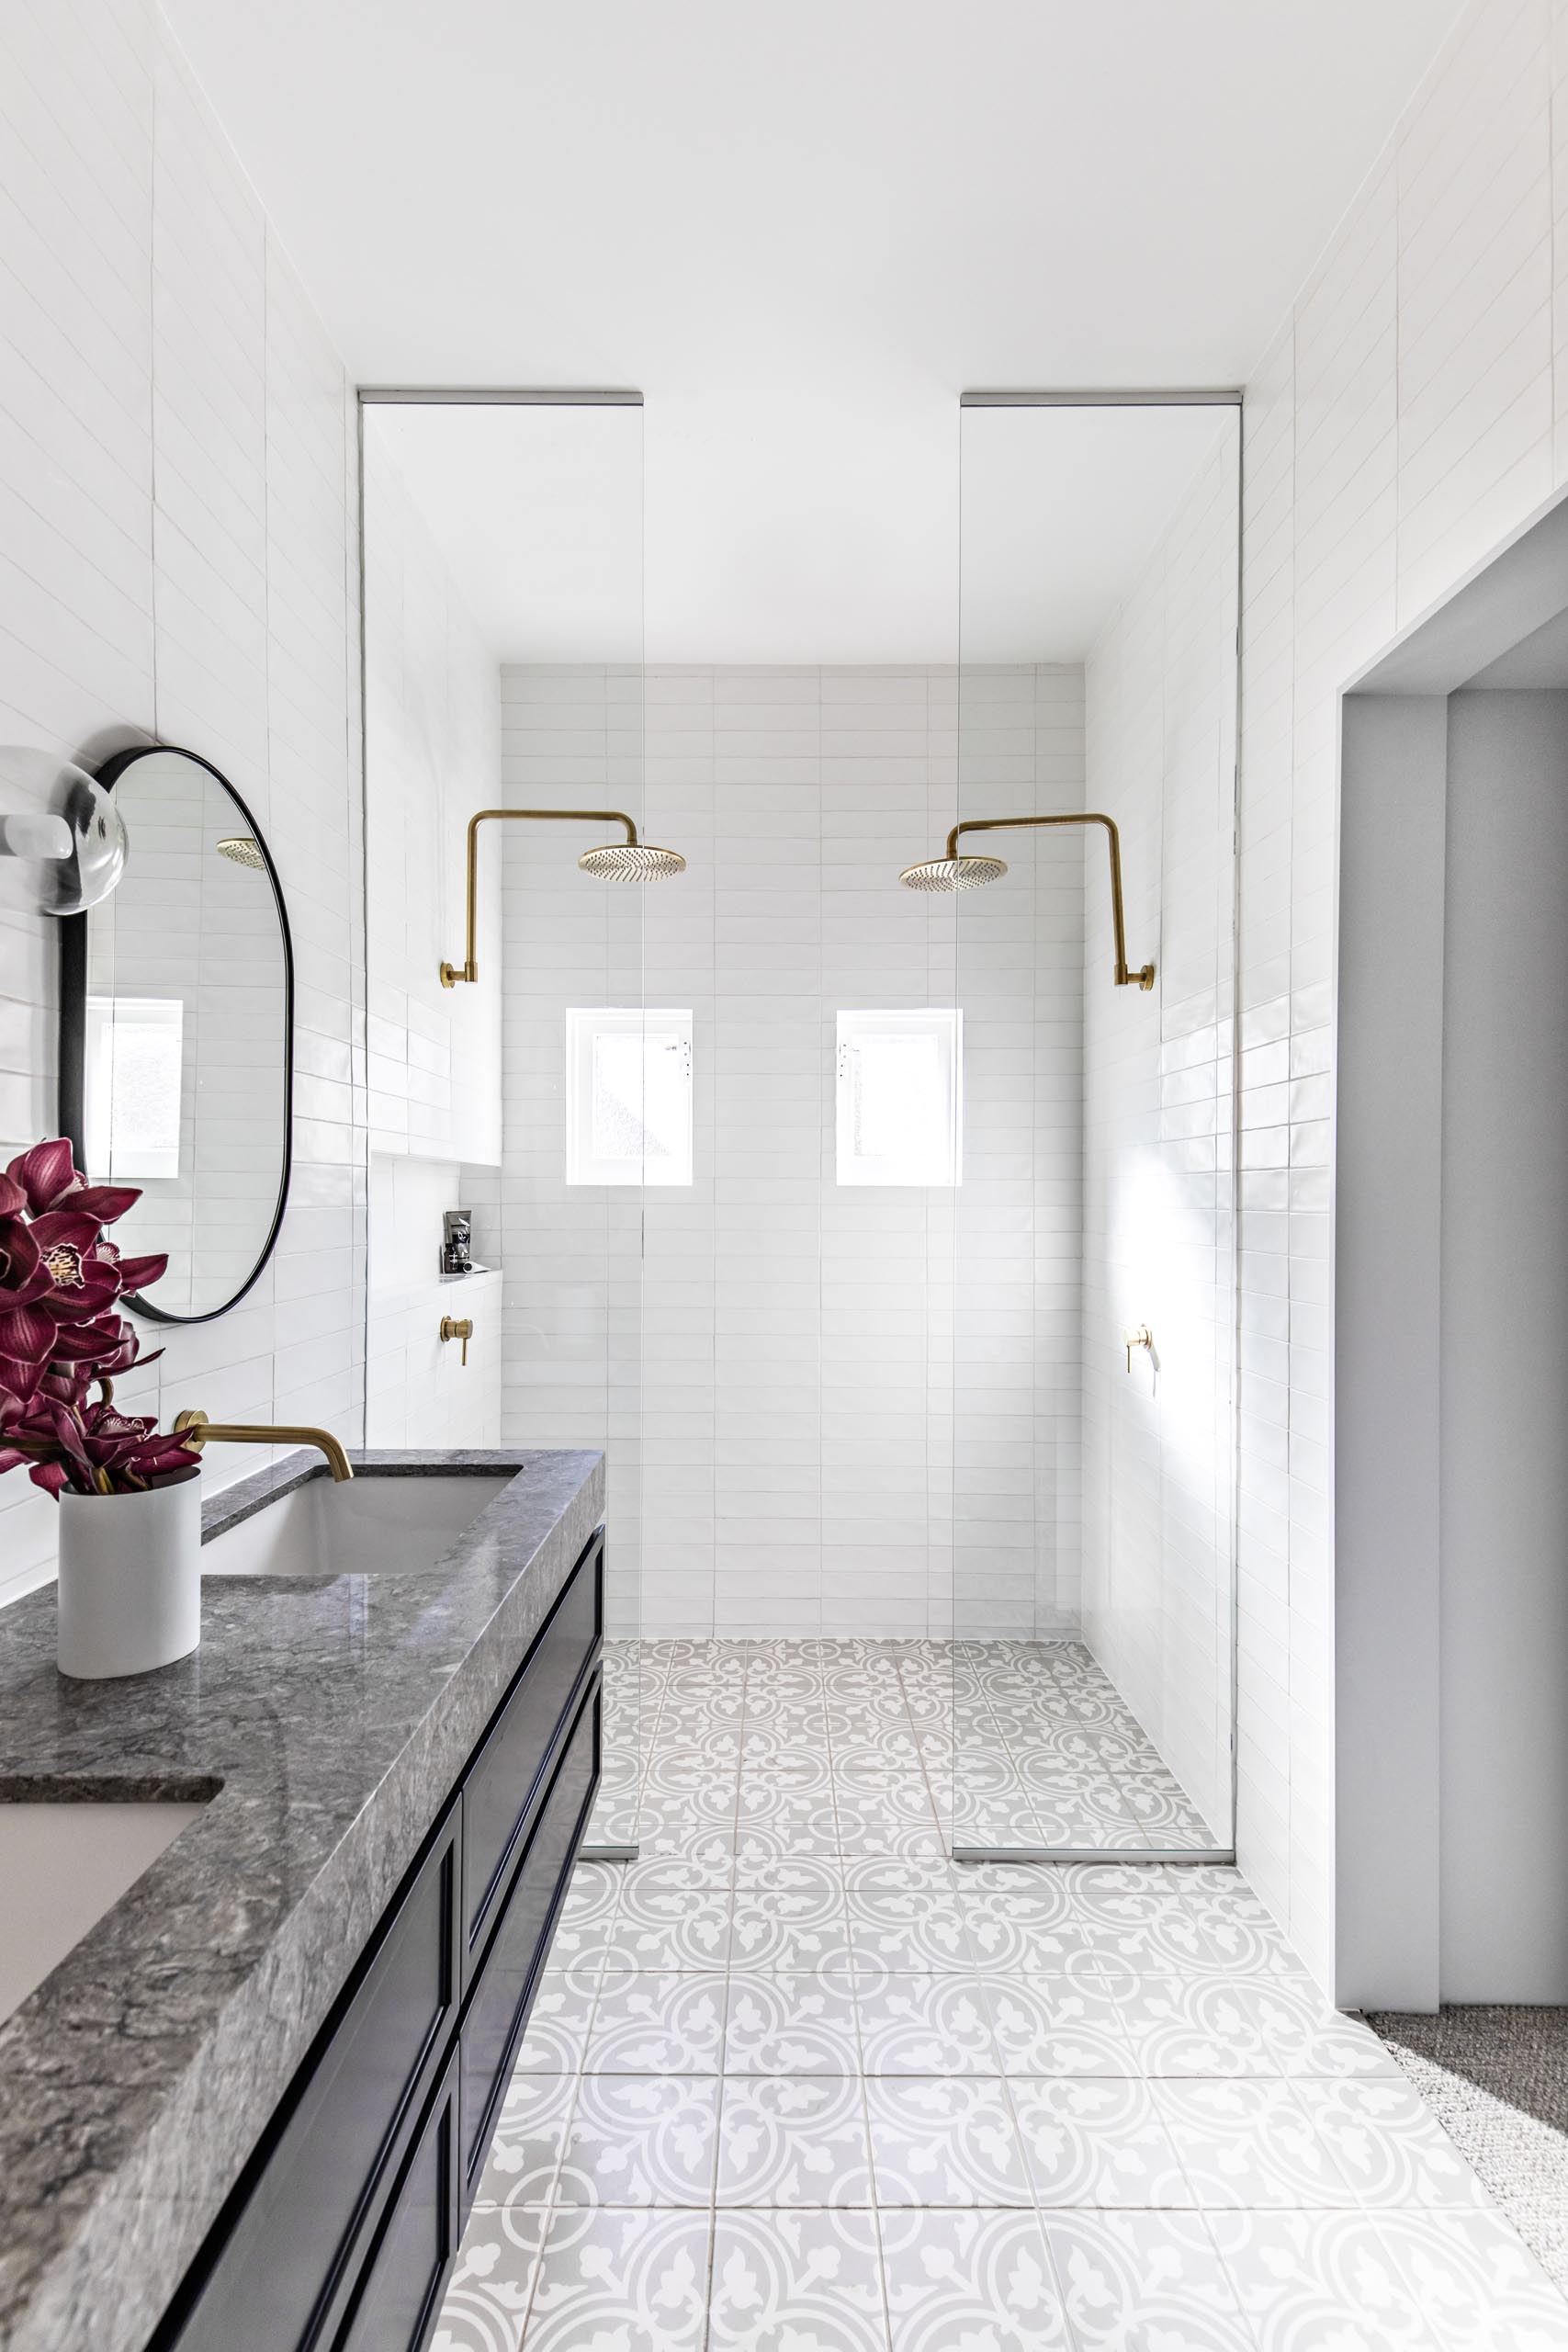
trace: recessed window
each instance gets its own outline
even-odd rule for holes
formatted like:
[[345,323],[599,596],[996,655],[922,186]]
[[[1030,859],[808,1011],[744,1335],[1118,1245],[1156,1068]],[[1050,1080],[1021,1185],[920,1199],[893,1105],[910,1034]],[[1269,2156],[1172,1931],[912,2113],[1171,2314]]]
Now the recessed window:
[[86,1006],[84,1145],[88,1167],[98,1181],[170,1180],[179,1176],[184,1005],[180,999],[89,996]]
[[693,1182],[693,1017],[690,1011],[572,1008],[567,1011],[567,1182],[570,1184],[687,1185]]
[[857,1185],[953,1185],[961,1176],[962,1079],[962,1012],[955,1009],[841,1012],[838,1015],[836,1133],[838,1182]]

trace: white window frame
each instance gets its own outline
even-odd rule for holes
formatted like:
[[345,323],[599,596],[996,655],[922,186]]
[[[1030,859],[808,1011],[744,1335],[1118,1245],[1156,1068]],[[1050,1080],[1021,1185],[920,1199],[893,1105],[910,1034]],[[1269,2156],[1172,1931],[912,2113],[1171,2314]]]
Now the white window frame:
[[[838,1184],[951,1187],[962,1182],[963,1119],[963,1013],[959,1008],[923,1008],[916,1010],[840,1010],[837,1015],[836,1088],[836,1169]],[[932,1152],[872,1157],[856,1153],[854,1112],[855,1058],[861,1038],[877,1035],[927,1035],[937,1044],[944,1098],[937,1114],[942,1136]]]
[[[689,1186],[693,1182],[693,1014],[690,1009],[572,1007],[566,1010],[566,1182],[570,1186],[609,1185]],[[673,1032],[673,1049],[683,1053],[685,1086],[684,1151],[665,1159],[595,1157],[592,1147],[593,1062],[595,1040],[607,1035],[651,1036]]]

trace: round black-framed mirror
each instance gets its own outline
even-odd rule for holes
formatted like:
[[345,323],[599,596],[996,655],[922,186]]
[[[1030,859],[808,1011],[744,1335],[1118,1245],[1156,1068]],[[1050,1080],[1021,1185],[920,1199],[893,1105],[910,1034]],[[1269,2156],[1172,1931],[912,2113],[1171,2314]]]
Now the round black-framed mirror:
[[233,1309],[256,1283],[276,1246],[291,1181],[295,976],[291,933],[279,876],[265,837],[242,796],[209,760],[175,744],[149,744],[117,754],[99,770],[98,782],[116,795],[130,842],[124,876],[109,899],[61,922],[60,1125],[91,1181],[137,1184],[143,1196],[115,1227],[114,1241],[127,1254],[168,1253],[169,1270],[152,1293],[124,1300],[136,1315],[166,1324],[204,1324]]

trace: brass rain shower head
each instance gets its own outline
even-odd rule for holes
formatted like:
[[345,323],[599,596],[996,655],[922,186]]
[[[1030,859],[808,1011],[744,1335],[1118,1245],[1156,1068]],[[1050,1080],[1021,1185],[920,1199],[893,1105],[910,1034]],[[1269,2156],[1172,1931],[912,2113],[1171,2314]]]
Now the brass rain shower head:
[[257,841],[248,835],[218,838],[215,845],[220,854],[233,863],[251,869],[265,870],[265,861]]
[[645,881],[670,877],[685,870],[686,860],[679,852],[634,841],[624,843],[612,843],[586,850],[578,859],[579,868],[602,879],[613,881]]
[[905,888],[929,893],[949,893],[985,887],[1007,875],[1009,865],[999,858],[975,854],[951,855],[921,862],[906,868],[898,877]]
[[994,856],[959,852],[960,837],[966,833],[1001,830],[1099,825],[1106,829],[1109,851],[1114,952],[1114,986],[1134,984],[1146,992],[1154,987],[1156,968],[1152,962],[1132,970],[1126,961],[1119,833],[1114,820],[1097,812],[1068,812],[994,820],[972,820],[960,822],[949,832],[944,856],[913,864],[900,873],[902,886],[919,892],[945,893],[985,887],[1003,877],[1009,870],[1005,862]]
[[459,967],[444,961],[438,968],[443,988],[476,981],[477,843],[479,825],[490,820],[569,821],[618,824],[625,828],[626,841],[592,846],[579,856],[579,867],[597,878],[615,881],[649,881],[675,876],[685,870],[685,857],[676,851],[640,842],[634,820],[622,811],[563,808],[491,808],[479,810],[469,820],[467,835],[467,902],[465,962]]

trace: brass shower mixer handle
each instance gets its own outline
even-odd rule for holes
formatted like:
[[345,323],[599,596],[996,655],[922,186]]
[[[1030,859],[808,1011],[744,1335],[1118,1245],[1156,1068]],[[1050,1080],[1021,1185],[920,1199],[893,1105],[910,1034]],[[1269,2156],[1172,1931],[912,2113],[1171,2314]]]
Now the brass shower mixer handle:
[[474,1334],[472,1318],[456,1318],[444,1315],[439,1325],[439,1339],[444,1343],[458,1340],[461,1343],[460,1364],[466,1368],[468,1343]]
[[1134,1327],[1125,1327],[1123,1332],[1123,1343],[1126,1352],[1126,1368],[1130,1374],[1134,1349],[1153,1350],[1153,1336],[1149,1326],[1145,1322]]

